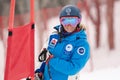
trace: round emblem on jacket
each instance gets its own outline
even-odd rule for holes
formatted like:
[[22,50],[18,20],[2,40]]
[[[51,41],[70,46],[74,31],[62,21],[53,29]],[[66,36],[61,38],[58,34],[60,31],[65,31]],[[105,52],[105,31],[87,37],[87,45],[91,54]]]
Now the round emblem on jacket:
[[84,47],[80,47],[77,49],[77,53],[81,55],[84,55],[85,53],[85,48]]
[[65,51],[72,51],[73,47],[71,44],[67,44],[65,49],[67,50]]

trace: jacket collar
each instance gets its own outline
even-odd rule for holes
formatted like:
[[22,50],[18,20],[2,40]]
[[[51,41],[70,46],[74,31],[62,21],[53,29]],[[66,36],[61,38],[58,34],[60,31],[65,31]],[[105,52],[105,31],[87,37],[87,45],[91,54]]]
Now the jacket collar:
[[[69,33],[67,34],[67,33],[63,35],[67,35],[66,37],[62,38],[62,40],[67,40],[72,41],[78,39],[87,39],[85,30],[79,30],[75,31],[73,33]],[[60,25],[56,26],[53,28],[58,31],[59,33],[59,31],[62,26]]]

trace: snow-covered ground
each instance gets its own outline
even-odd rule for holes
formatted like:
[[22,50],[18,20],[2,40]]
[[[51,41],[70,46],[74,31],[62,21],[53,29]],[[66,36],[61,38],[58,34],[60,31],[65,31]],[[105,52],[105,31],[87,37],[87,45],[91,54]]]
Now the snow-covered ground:
[[4,70],[4,62],[5,64],[4,57],[4,47],[2,41],[0,41],[0,80],[3,80]]
[[[115,20],[114,28],[115,36],[115,50],[110,51],[108,48],[107,35],[107,29],[105,19],[105,14],[104,16],[105,10],[105,6],[101,7],[102,11],[102,16],[103,14],[102,18],[103,20],[101,26],[101,35],[100,48],[98,49],[95,48],[95,32],[93,24],[89,21],[88,22],[85,18],[85,15],[83,15],[83,19],[82,23],[88,26],[87,29],[87,31],[88,35],[91,48],[91,55],[92,57],[88,62],[85,67],[81,72],[77,74],[77,78],[78,77],[80,78],[76,80],[120,80],[119,73],[120,75],[120,45],[119,43],[120,39],[119,34],[120,36],[120,28],[119,24],[120,26],[119,20],[120,22],[120,9],[119,11],[120,5],[120,1],[119,1],[115,3],[115,14],[114,12]],[[0,41],[0,80],[4,80],[3,77],[4,73],[4,69],[5,59],[4,60],[5,54],[5,49],[3,47],[3,43],[4,42]],[[48,24],[50,28],[49,33],[51,32],[51,28],[53,28],[50,26],[54,26],[58,24],[59,24],[59,20],[58,17],[56,17],[49,20]],[[36,46],[35,51],[35,53],[38,53],[39,51],[36,45],[38,43],[37,39],[34,41],[36,41],[35,46]],[[74,80],[75,76],[72,76],[70,79],[70,80]],[[36,65],[38,65],[37,63],[36,61]]]
[[80,79],[78,80],[120,80],[120,76],[119,78],[120,72],[120,67],[115,67],[113,68],[109,68],[100,70],[92,71],[94,72],[85,73],[81,73],[80,75]]

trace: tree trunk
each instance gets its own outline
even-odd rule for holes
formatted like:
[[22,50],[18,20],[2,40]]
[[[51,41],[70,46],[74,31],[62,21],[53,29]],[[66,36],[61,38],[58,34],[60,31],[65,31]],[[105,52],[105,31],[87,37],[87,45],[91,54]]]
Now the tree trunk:
[[114,13],[114,0],[107,0],[107,13],[106,11],[107,18],[108,32],[108,37],[109,49],[111,49],[109,50],[114,49],[114,27],[113,29],[114,19],[113,15]]
[[96,47],[97,49],[100,45],[100,22],[101,24],[100,19],[101,21],[100,12],[100,1],[98,0],[93,0],[91,1],[95,4],[96,18],[92,15],[91,14],[90,10],[91,6],[88,5],[90,5],[87,0],[85,0],[85,6],[87,14],[88,15],[95,26],[96,32],[96,38],[95,36],[96,40]]
[[98,48],[100,45],[100,18],[101,20],[100,15],[100,4],[99,0],[94,0],[96,8],[97,15],[96,13],[97,17],[97,20],[95,24],[96,26],[96,47]]

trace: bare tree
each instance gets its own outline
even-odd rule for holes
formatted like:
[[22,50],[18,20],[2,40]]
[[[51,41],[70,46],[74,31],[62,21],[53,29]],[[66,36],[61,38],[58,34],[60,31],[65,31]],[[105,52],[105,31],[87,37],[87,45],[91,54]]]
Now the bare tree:
[[[88,0],[84,0],[84,2],[87,14],[90,18],[95,26],[96,32],[96,47],[98,48],[100,45],[100,25],[101,21],[100,12],[100,4],[101,6],[100,0],[91,0],[91,2],[92,4],[89,3]],[[96,9],[94,9],[96,12],[96,16],[91,14],[92,12],[91,13],[91,8],[94,4],[94,8]]]
[[[100,30],[101,16],[100,18],[101,12],[100,14],[101,11],[100,10],[101,2],[103,1],[97,0],[81,0],[85,3],[84,4],[87,14],[90,18],[94,24],[95,25],[96,33],[96,47],[98,48],[100,44]],[[108,37],[109,49],[114,49],[114,31],[113,27],[114,23],[114,16],[113,18],[114,12],[114,0],[106,0],[106,4],[104,5],[107,5],[106,15],[108,28]],[[92,12],[91,13],[91,8],[93,5],[95,9],[94,9],[96,12],[96,16],[95,16],[91,14]],[[105,3],[105,1],[102,2]],[[89,2],[90,1],[92,2]]]
[[109,49],[114,49],[114,30],[113,26],[114,22],[114,16],[113,18],[114,12],[114,0],[107,0],[107,8],[106,12],[107,10],[106,15],[107,19],[108,31],[108,37]]

